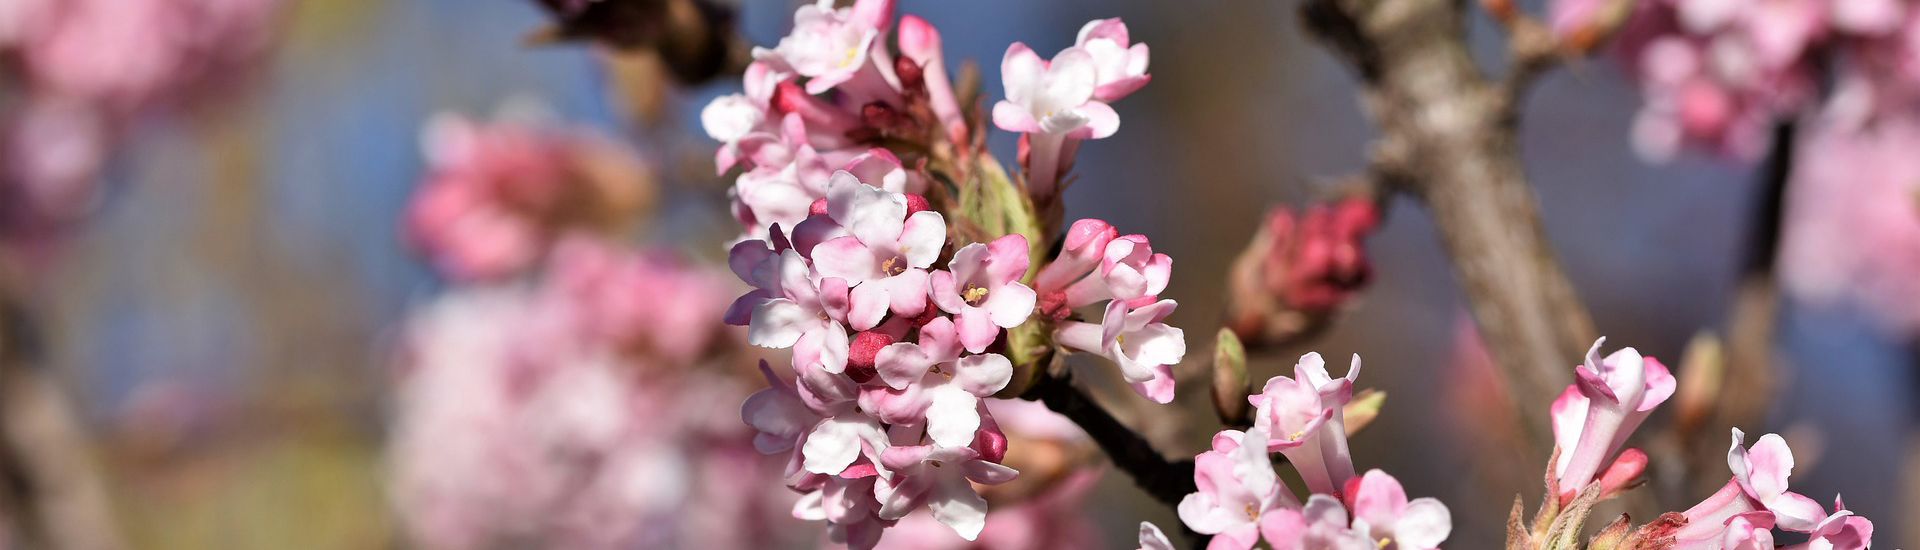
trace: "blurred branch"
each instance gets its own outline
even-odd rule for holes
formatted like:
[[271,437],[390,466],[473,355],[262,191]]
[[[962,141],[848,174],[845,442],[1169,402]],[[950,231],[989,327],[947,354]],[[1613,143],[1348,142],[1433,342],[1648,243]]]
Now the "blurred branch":
[[4,482],[5,495],[0,497],[0,511],[10,513],[27,548],[67,550],[106,550],[123,548],[105,490],[70,402],[39,364],[41,356],[37,332],[12,280],[0,271],[0,482]]
[[1491,353],[1509,382],[1511,406],[1527,428],[1532,450],[1546,448],[1550,440],[1546,402],[1568,384],[1570,367],[1596,335],[1592,322],[1548,244],[1515,147],[1519,96],[1549,57],[1531,43],[1540,37],[1527,30],[1515,39],[1516,61],[1505,82],[1490,81],[1471,58],[1466,44],[1464,2],[1424,0],[1309,0],[1302,5],[1302,19],[1308,30],[1360,73],[1367,107],[1382,133],[1372,152],[1371,170],[1384,182],[1423,201],[1431,212]]

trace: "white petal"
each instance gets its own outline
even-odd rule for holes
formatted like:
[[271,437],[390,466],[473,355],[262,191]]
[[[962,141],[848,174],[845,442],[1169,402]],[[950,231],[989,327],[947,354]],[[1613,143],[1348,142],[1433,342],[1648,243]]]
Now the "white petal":
[[953,479],[944,479],[935,489],[929,500],[929,507],[935,519],[950,527],[963,538],[970,541],[975,540],[984,526],[987,510],[987,502],[974,491],[964,478],[955,475]]
[[749,328],[748,342],[756,346],[779,349],[793,346],[807,328],[818,321],[816,317],[793,301],[785,299],[771,299],[754,306]]
[[977,408],[978,398],[952,384],[928,389],[932,404],[927,411],[927,432],[935,443],[943,447],[964,447],[971,443],[981,423]]

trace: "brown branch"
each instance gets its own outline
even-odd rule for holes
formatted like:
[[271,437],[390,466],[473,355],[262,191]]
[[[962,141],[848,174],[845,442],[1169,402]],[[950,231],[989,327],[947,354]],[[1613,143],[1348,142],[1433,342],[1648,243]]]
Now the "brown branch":
[[1069,418],[1085,430],[1118,468],[1132,476],[1137,486],[1161,503],[1173,508],[1189,494],[1198,490],[1193,478],[1194,464],[1192,460],[1169,461],[1142,436],[1120,422],[1088,396],[1073,386],[1069,377],[1044,374],[1022,398],[1041,401],[1051,409]]
[[68,550],[110,550],[124,547],[112,516],[103,481],[93,467],[94,462],[70,402],[44,370],[38,368],[39,342],[30,318],[4,273],[0,273],[0,483],[4,483],[4,496],[0,496],[0,513],[9,514],[26,547]]
[[[1372,170],[1394,186],[1422,200],[1430,209],[1490,352],[1507,378],[1510,399],[1536,450],[1548,446],[1547,401],[1569,382],[1571,367],[1595,335],[1591,320],[1549,247],[1517,153],[1515,133],[1518,97],[1532,74],[1513,74],[1504,82],[1490,82],[1470,57],[1466,44],[1463,2],[1429,0],[1310,0],[1301,7],[1306,28],[1357,69],[1363,81],[1367,108],[1382,132],[1373,152]],[[1541,63],[1529,57],[1513,65],[1516,71],[1538,72]]]

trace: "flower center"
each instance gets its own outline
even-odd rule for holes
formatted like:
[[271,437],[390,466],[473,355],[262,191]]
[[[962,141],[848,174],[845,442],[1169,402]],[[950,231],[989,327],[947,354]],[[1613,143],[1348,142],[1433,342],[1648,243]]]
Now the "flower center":
[[1116,343],[1123,344],[1126,342],[1126,334],[1121,334],[1116,336]]
[[1391,537],[1383,537],[1376,543],[1379,548],[1387,548],[1391,541]]
[[936,460],[930,461],[930,465],[937,468],[943,466],[943,462]]
[[860,53],[858,46],[849,46],[846,50],[844,58],[840,64],[843,68],[852,65]]
[[882,272],[889,276],[899,275],[905,271],[905,262],[897,256],[886,259],[881,265]]
[[1254,504],[1249,503],[1244,506],[1244,512],[1250,520],[1258,520],[1258,511]]
[[962,292],[963,299],[968,305],[977,306],[988,296],[989,292],[987,288],[979,286],[969,283]]

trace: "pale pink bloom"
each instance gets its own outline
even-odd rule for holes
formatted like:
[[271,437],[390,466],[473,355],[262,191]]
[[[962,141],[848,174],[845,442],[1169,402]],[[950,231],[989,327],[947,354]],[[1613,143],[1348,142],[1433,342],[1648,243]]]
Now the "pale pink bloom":
[[839,475],[863,456],[873,461],[887,447],[885,434],[879,424],[848,404],[821,410],[809,405],[796,388],[777,379],[763,360],[760,369],[770,385],[750,396],[742,405],[741,419],[757,431],[754,440],[755,449],[766,454],[792,450],[787,473],[793,475],[801,471],[817,474]]
[[1140,525],[1138,541],[1139,546],[1138,550],[1176,550],[1173,545],[1159,528],[1150,522],[1142,522]]
[[1720,542],[1721,548],[1725,550],[1772,550],[1776,548],[1771,531],[1774,524],[1773,514],[1766,512],[1751,512],[1737,515],[1727,521],[1726,530]]
[[955,253],[946,270],[933,271],[929,278],[929,296],[939,309],[953,315],[959,331],[960,342],[967,351],[981,353],[996,339],[1001,328],[1011,328],[1021,324],[1033,313],[1036,299],[1035,292],[1020,282],[1029,266],[1028,246],[1024,236],[1012,233],[987,243],[971,243]]
[[1728,460],[1735,480],[1747,494],[1773,513],[1781,528],[1801,532],[1808,532],[1826,515],[1819,504],[1811,499],[1787,490],[1788,478],[1794,465],[1793,456],[1784,439],[1776,434],[1768,434],[1760,438],[1750,451],[1742,446],[1744,435],[1738,428],[1732,430],[1733,444],[1730,448]]
[[999,354],[984,354],[959,357],[960,348],[954,325],[942,316],[921,327],[919,344],[895,343],[880,350],[875,361],[880,378],[895,390],[905,390],[910,385],[918,385],[917,391],[908,393],[917,404],[892,404],[924,411],[927,434],[941,447],[965,446],[971,443],[981,425],[980,400],[1004,388],[1011,381],[1012,369],[1011,362]]
[[1812,529],[1808,543],[1789,547],[1795,550],[1863,550],[1871,546],[1873,531],[1872,522],[1845,509],[1844,503],[1836,496],[1835,512],[1822,520]]
[[723,144],[716,156],[716,165],[719,172],[723,173],[734,165],[739,155],[740,141],[765,126],[769,117],[764,103],[757,103],[744,94],[732,94],[716,98],[702,109],[700,116],[703,128],[711,138]]
[[884,529],[892,525],[892,521],[879,519],[876,515],[880,505],[874,494],[878,481],[874,476],[847,478],[836,476],[817,476],[803,483],[807,491],[795,505],[792,516],[799,519],[828,522],[828,540],[855,549],[870,549],[876,546]]
[[1275,510],[1262,517],[1261,534],[1274,550],[1377,550],[1381,548],[1370,537],[1370,530],[1362,520],[1349,521],[1349,515],[1345,505],[1331,495],[1313,494],[1299,510]]
[[1096,87],[1092,97],[1096,100],[1112,103],[1130,94],[1149,83],[1150,77],[1146,72],[1149,59],[1149,50],[1145,43],[1134,44],[1130,43],[1127,26],[1118,18],[1089,21],[1079,31],[1075,46],[1088,52],[1097,70]]
[[1006,99],[996,104],[993,111],[994,123],[1003,130],[1030,134],[1069,135],[1077,139],[1096,139],[1111,136],[1119,127],[1119,118],[1109,105],[1092,97],[1099,84],[1098,68],[1092,54],[1081,48],[1069,48],[1056,55],[1051,61],[1042,59],[1024,44],[1014,43],[1006,52],[1002,66],[1002,75],[1006,90]]
[[1734,476],[1721,490],[1684,512],[1688,523],[1674,534],[1682,548],[1711,548],[1722,540],[1728,521],[1738,515],[1756,511],[1769,513],[1780,528],[1801,532],[1811,532],[1827,514],[1818,503],[1804,496],[1787,491],[1787,480],[1793,466],[1793,457],[1784,440],[1774,433],[1763,436],[1750,451],[1743,446],[1744,432],[1734,427],[1727,459]]
[[996,126],[1003,130],[1023,133],[1027,146],[1024,154],[1028,189],[1037,198],[1046,199],[1057,194],[1056,184],[1071,165],[1072,155],[1079,140],[1104,138],[1116,132],[1119,126],[1119,117],[1108,104],[1092,98],[1099,83],[1098,69],[1093,56],[1084,49],[1076,47],[1063,50],[1051,61],[1043,60],[1024,44],[1014,43],[1007,51],[1002,62],[1002,78],[1007,98],[995,104],[992,115]]
[[832,0],[825,0],[817,4],[802,5],[795,13],[793,31],[771,50],[756,47],[755,58],[761,60],[778,59],[800,75],[811,78],[807,85],[808,93],[819,94],[851,79],[869,65],[871,53],[883,29],[890,24],[892,0],[861,0],[851,7],[834,9]]
[[1160,403],[1170,402],[1173,396],[1173,381],[1171,366],[1182,361],[1186,348],[1183,331],[1162,322],[1178,306],[1174,300],[1162,300],[1137,308],[1130,307],[1124,300],[1111,300],[1107,306],[1100,325],[1074,321],[1057,324],[1054,333],[1055,342],[1065,347],[1102,355],[1117,366],[1123,375],[1141,395]]
[[840,278],[853,285],[850,321],[854,330],[866,330],[876,325],[889,310],[904,316],[918,316],[926,307],[928,275],[925,271],[939,255],[946,240],[946,226],[940,213],[929,210],[908,214],[908,200],[903,194],[878,189],[860,182],[847,171],[834,173],[826,201],[827,216],[850,234],[824,241],[812,249],[814,267],[821,277]]
[[897,474],[891,482],[876,486],[876,495],[882,503],[879,513],[880,518],[897,519],[924,505],[930,510],[935,519],[951,527],[963,538],[974,541],[986,523],[987,502],[974,491],[972,483],[995,485],[1015,479],[1017,472],[999,464],[980,459],[980,452],[970,447],[895,446],[883,453],[880,463]]
[[1214,437],[1212,449],[1195,457],[1195,481],[1199,491],[1186,496],[1176,508],[1183,523],[1196,532],[1215,536],[1209,548],[1241,550],[1252,548],[1261,538],[1261,517],[1278,509],[1299,509],[1299,504],[1273,471],[1265,443],[1269,435],[1264,429],[1257,427],[1244,433],[1233,430],[1222,431]]
[[1584,365],[1576,368],[1576,382],[1551,406],[1556,443],[1561,452],[1554,468],[1563,500],[1579,492],[1601,475],[1602,471],[1619,453],[1626,440],[1652,410],[1672,395],[1676,383],[1669,371],[1657,360],[1643,357],[1632,348],[1624,348],[1601,360],[1598,352],[1604,341],[1602,337],[1589,349]]
[[1342,407],[1351,400],[1352,381],[1357,377],[1361,364],[1358,355],[1353,356],[1347,375],[1333,379],[1327,372],[1324,361],[1317,353],[1307,353],[1295,366],[1295,378],[1273,377],[1265,385],[1260,393],[1248,397],[1255,409],[1255,425],[1276,435],[1269,439],[1268,450],[1284,453],[1313,493],[1337,495],[1355,474],[1345,432]]
[[1356,529],[1364,522],[1370,531],[1370,538],[1383,550],[1404,550],[1433,549],[1446,540],[1452,530],[1449,509],[1436,499],[1430,497],[1408,500],[1403,488],[1395,478],[1375,468],[1348,482],[1346,499],[1353,511]]

